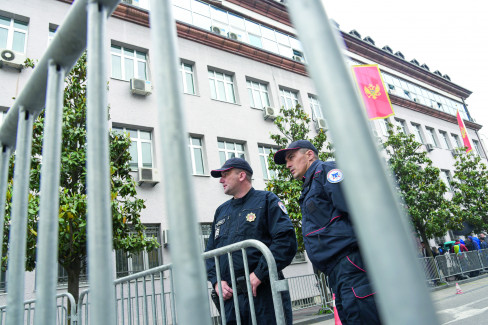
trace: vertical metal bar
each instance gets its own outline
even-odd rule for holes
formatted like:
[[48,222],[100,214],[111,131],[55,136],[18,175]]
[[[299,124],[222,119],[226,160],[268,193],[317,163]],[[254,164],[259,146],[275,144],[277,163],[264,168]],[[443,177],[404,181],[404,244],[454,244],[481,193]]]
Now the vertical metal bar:
[[221,281],[222,281],[221,277],[220,266],[219,258],[217,255],[215,258],[214,256],[216,274],[217,276],[218,292],[220,308],[220,312],[219,310],[221,316],[222,324],[225,325],[227,324],[226,316],[222,291],[222,285]]
[[144,321],[144,325],[148,325],[148,308],[147,297],[146,280],[146,276],[144,276],[142,277],[143,295],[143,307],[144,317],[143,315]]
[[139,297],[139,293],[138,280],[139,279],[135,278],[135,290],[134,288],[135,294],[135,319],[137,320],[137,324],[140,324],[140,318]]
[[111,325],[115,325],[115,298],[113,288],[114,277],[112,248],[113,244],[111,209],[110,202],[110,182],[109,161],[107,92],[106,88],[108,77],[106,60],[108,56],[106,42],[106,20],[108,12],[106,7],[93,0],[89,0],[87,7],[88,16],[87,21],[88,28],[87,43],[88,61],[87,68],[87,199],[88,211],[87,216],[88,262],[90,285],[90,293],[92,304],[90,311],[90,321],[95,323]]
[[128,324],[132,324],[132,312],[131,295],[131,282],[129,279],[128,284],[128,297],[127,301],[128,307]]
[[[4,230],[5,209],[7,188],[8,184],[8,179],[9,161],[11,150],[9,147],[0,143],[0,239],[3,240]],[[0,257],[3,256],[3,243],[0,247]],[[0,325],[1,325],[1,316],[0,318]],[[3,313],[3,309],[1,312]]]
[[160,274],[161,293],[161,308],[162,320],[162,324],[165,325],[167,324],[166,313],[166,299],[165,295],[164,276],[164,271],[161,271]]
[[51,61],[48,70],[48,81],[46,98],[45,121],[42,156],[43,158],[41,174],[38,239],[36,270],[36,276],[40,280],[36,282],[37,292],[34,325],[48,324],[54,324],[56,320],[56,294],[58,262],[58,234],[59,192],[61,148],[63,106],[63,95],[65,70]]
[[[358,96],[348,69],[345,64],[335,32],[330,25],[321,0],[294,0],[288,2],[290,14],[304,48],[309,63],[308,68],[318,92],[323,113],[328,118],[338,164],[348,178],[342,183],[348,202],[354,202],[350,206],[352,216],[365,260],[374,286],[378,291],[377,299],[383,321],[388,324],[438,324],[437,318],[424,281],[419,281],[423,276],[415,254],[412,233],[405,214],[401,209],[392,182],[387,176],[384,160],[379,155]],[[370,239],[382,237],[391,244],[386,252],[379,257],[373,248],[367,244]],[[398,257],[394,264],[389,257],[394,255]],[[397,281],[400,276],[404,281]]]
[[159,113],[160,137],[160,152],[161,161],[165,160],[164,179],[168,217],[171,231],[180,235],[170,237],[174,270],[174,283],[176,291],[176,305],[179,324],[195,324],[210,325],[209,303],[205,270],[203,260],[200,254],[196,211],[190,177],[191,173],[186,142],[188,136],[185,129],[185,123],[178,72],[177,68],[178,62],[176,39],[176,27],[172,12],[172,1],[151,0],[150,20],[155,61],[154,70],[155,92]]
[[153,323],[157,323],[157,314],[156,297],[155,278],[154,280],[155,275],[153,274],[151,274],[151,286],[152,292],[151,299],[152,313]]
[[[257,324],[256,318],[255,309],[250,281],[249,282],[250,276],[248,262],[246,251],[243,247],[241,250],[243,259],[243,263],[245,272],[246,282],[248,297],[251,316],[252,324],[255,325]],[[268,273],[271,275],[272,271]],[[270,283],[272,281],[271,277],[270,279]]]
[[12,200],[11,221],[9,237],[9,257],[7,273],[7,303],[8,307],[6,321],[6,325],[14,325],[23,324],[24,320],[24,295],[25,281],[24,277],[25,273],[26,240],[28,215],[27,216],[31,159],[32,137],[34,116],[22,106],[19,110],[18,127],[16,146],[16,157],[14,171],[14,180]]
[[[237,325],[241,325],[241,320],[239,304],[238,296],[236,279],[235,276],[235,272],[233,262],[232,255],[229,251],[227,254],[229,261],[229,268],[231,272],[231,281],[232,287],[234,291],[233,294],[234,306],[236,318]],[[224,311],[225,313],[225,308]]]

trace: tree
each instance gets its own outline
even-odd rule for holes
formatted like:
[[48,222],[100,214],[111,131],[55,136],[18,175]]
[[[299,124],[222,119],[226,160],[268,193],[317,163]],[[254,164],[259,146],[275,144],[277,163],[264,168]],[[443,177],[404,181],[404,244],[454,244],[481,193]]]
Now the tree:
[[[86,217],[87,210],[86,187],[86,53],[79,60],[66,79],[64,98],[60,184],[58,261],[68,274],[68,291],[78,302],[80,273],[87,256]],[[113,245],[115,249],[122,249],[130,253],[155,249],[159,245],[155,239],[144,235],[144,227],[140,219],[140,213],[145,206],[143,200],[136,197],[136,185],[130,174],[130,156],[129,149],[131,142],[129,135],[109,132],[110,146],[111,201],[113,224]],[[34,124],[31,163],[27,245],[26,270],[31,271],[35,269],[36,259],[37,226],[39,206],[39,195],[44,117],[42,112]],[[10,220],[13,167],[13,158],[10,168],[10,178],[7,196],[5,224],[3,243],[5,253],[7,250]],[[3,259],[2,267],[6,267],[8,256]],[[31,68],[33,62],[29,61]]]
[[[327,137],[324,131],[320,130],[316,136],[309,138],[311,119],[305,111],[301,109],[300,104],[292,108],[281,108],[279,116],[273,121],[280,133],[269,135],[279,148],[284,148],[291,142],[303,139],[310,140],[318,150],[320,159],[325,160],[333,156],[330,143],[327,143]],[[288,213],[296,231],[299,252],[304,250],[302,233],[301,228],[301,221],[302,217],[298,200],[301,194],[302,184],[301,180],[295,180],[285,165],[279,165],[275,164],[273,158],[274,152],[271,152],[268,158],[269,170],[273,172],[274,176],[266,182],[266,190],[271,191],[277,195],[287,206]],[[325,149],[328,151],[321,151]]]
[[454,191],[454,195],[452,200],[456,205],[456,212],[462,220],[473,226],[475,232],[488,229],[488,173],[487,166],[481,162],[481,157],[472,153],[466,154],[462,153],[456,156],[455,168],[453,180],[451,184]]
[[414,135],[405,135],[399,127],[395,133],[390,123],[388,133],[388,138],[383,144],[387,154],[387,160],[396,181],[397,189],[405,209],[408,213],[415,230],[426,245],[427,253],[432,256],[431,250],[428,244],[428,239],[437,236],[442,236],[450,229],[459,227],[461,219],[451,214],[452,206],[450,201],[445,198],[447,186],[439,177],[439,169],[433,166],[425,151],[418,150],[423,146],[415,140]]

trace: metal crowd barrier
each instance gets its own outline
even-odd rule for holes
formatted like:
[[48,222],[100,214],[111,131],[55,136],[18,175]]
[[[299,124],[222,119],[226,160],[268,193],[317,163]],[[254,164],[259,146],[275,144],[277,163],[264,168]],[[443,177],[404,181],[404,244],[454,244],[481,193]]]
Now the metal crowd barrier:
[[[62,293],[57,295],[56,296],[56,311],[55,309],[56,321],[52,324],[63,325],[76,325],[77,323],[76,306],[75,301],[72,295],[68,293]],[[36,308],[36,300],[34,299],[24,301],[24,323],[22,324],[30,325],[34,324],[34,320]],[[0,325],[5,324],[7,312],[7,306],[0,306]]]
[[[37,298],[35,324],[54,324],[56,320],[57,246],[57,220],[60,152],[60,110],[64,78],[87,46],[88,55],[87,94],[87,191],[88,273],[90,281],[90,319],[94,324],[115,325],[116,321],[111,218],[109,185],[110,179],[108,155],[107,100],[106,88],[108,51],[106,21],[120,0],[76,0],[48,48],[7,114],[0,130],[0,205],[4,207],[7,185],[9,156],[16,151],[7,275],[8,291],[6,325],[24,324],[24,273],[32,129],[33,121],[42,109],[46,108],[46,132],[44,136],[39,225]],[[379,155],[333,30],[330,25],[321,0],[288,0],[290,14],[309,61],[310,71],[323,105],[324,115],[328,117],[338,163],[348,176],[344,183],[345,193],[351,205],[352,215],[374,285],[377,289],[380,310],[385,324],[437,324],[435,312],[426,287],[419,279],[422,271],[416,257],[410,228],[398,202],[392,182],[387,178],[383,160]],[[176,29],[171,1],[152,0],[150,18],[154,52],[152,61],[159,63],[153,67],[154,86],[159,115],[160,133],[158,153],[165,164],[163,171],[169,226],[178,236],[171,236],[176,311],[179,324],[211,324],[205,270],[199,247],[196,209],[190,175],[185,167],[188,161],[187,138],[177,65]],[[369,243],[370,238],[382,238],[388,243],[381,255]],[[0,239],[3,235],[4,210],[0,209]],[[389,258],[399,252],[396,264]],[[283,313],[276,311],[279,320]],[[281,308],[276,299],[275,306]]]
[[423,267],[426,279],[429,284],[434,284],[438,281],[449,281],[454,280],[468,276],[472,277],[479,275],[480,272],[488,268],[488,249],[482,249],[484,250],[479,250],[464,252],[456,254],[452,253],[447,253],[443,255],[439,255],[434,258],[432,257],[421,258],[420,260]]

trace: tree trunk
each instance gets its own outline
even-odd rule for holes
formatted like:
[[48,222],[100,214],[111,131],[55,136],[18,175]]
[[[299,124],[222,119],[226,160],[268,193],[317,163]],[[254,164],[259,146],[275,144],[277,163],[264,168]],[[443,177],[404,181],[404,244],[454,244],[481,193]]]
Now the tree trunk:
[[[77,260],[72,262],[66,267],[65,267],[68,274],[68,293],[69,293],[74,297],[75,303],[75,310],[76,310],[79,298],[79,280],[81,269],[81,260]],[[72,316],[71,315],[71,306],[69,302],[68,303],[68,315]]]
[[429,257],[433,257],[433,254],[430,246],[429,243],[428,239],[425,233],[425,231],[421,230],[420,233],[422,240],[422,241],[425,245],[426,252]]

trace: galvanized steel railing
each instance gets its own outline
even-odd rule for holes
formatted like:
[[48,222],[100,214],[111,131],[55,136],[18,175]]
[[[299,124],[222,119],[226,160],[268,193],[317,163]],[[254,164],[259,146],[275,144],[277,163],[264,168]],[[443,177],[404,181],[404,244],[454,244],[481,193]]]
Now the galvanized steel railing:
[[[58,176],[54,175],[59,167],[59,112],[62,78],[72,67],[88,43],[87,116],[88,260],[91,296],[90,318],[94,323],[114,325],[116,321],[112,257],[112,242],[109,185],[106,88],[107,68],[106,20],[118,4],[119,0],[77,0],[22,91],[10,109],[0,130],[1,157],[0,162],[0,204],[4,204],[7,185],[8,157],[16,151],[7,279],[8,287],[7,325],[23,324],[24,317],[24,270],[32,124],[41,110],[46,107],[46,130],[43,154],[51,163],[42,170],[39,241],[37,267],[43,278],[38,283],[38,323],[51,324],[55,322],[55,293],[57,267],[53,267],[58,236],[51,236],[57,214],[51,211],[57,201]],[[323,104],[324,115],[328,118],[339,164],[347,176],[344,185],[354,221],[374,285],[378,290],[379,307],[386,324],[437,324],[434,309],[425,285],[419,280],[422,271],[416,260],[410,230],[378,153],[333,30],[320,0],[294,0],[288,2],[291,16],[307,54],[311,74]],[[177,67],[176,29],[172,13],[171,1],[152,0],[150,17],[154,51],[154,82],[160,123],[160,159],[165,161],[164,181],[170,229],[179,236],[171,236],[176,308],[180,324],[210,324],[209,308],[204,266],[199,253],[197,221],[189,170],[187,156],[185,123]],[[368,245],[370,238],[381,238],[388,243],[378,255],[375,246]],[[4,210],[0,208],[0,238],[2,238]],[[390,257],[396,254],[400,257],[393,264]]]

